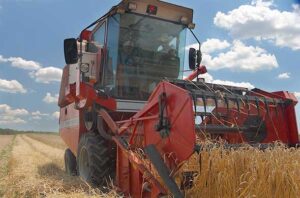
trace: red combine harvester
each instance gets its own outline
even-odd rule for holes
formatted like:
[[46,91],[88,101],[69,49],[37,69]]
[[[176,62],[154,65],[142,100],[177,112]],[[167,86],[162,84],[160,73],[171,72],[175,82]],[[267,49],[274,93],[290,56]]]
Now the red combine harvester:
[[268,92],[258,89],[251,90],[243,88],[207,83],[197,76],[206,73],[206,68],[201,65],[201,50],[191,49],[189,53],[189,64],[192,74],[183,80],[185,48],[186,50],[186,33],[194,28],[193,19],[193,10],[157,0],[124,0],[99,19],[83,30],[78,39],[66,39],[64,43],[66,66],[64,67],[59,99],[60,115],[60,135],[69,148],[65,153],[65,164],[68,174],[77,175],[95,187],[104,186],[110,177],[115,185],[125,196],[138,197],[158,197],[171,195],[183,198],[185,189],[184,181],[178,184],[173,175],[194,152],[201,152],[201,141],[208,137],[213,140],[223,140],[228,147],[239,147],[246,143],[264,148],[278,140],[291,147],[299,143],[295,111],[297,100],[294,95],[286,91]]

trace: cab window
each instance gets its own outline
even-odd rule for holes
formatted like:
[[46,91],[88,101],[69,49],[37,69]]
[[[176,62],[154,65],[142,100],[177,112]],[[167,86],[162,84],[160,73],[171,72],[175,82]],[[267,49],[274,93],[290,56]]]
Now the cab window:
[[105,43],[105,36],[106,22],[103,22],[101,26],[95,31],[92,37],[92,41],[93,40],[95,45],[98,47],[103,47]]

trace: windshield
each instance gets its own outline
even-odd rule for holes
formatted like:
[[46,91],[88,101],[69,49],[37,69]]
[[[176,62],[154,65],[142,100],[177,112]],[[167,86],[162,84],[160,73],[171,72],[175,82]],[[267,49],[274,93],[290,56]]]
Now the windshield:
[[108,24],[108,38],[107,42],[108,56],[107,65],[104,72],[104,85],[110,92],[110,94],[117,98],[136,100],[147,100],[153,90],[162,79],[169,78],[176,78],[182,79],[183,75],[185,49],[186,41],[186,28],[182,25],[135,14],[125,14],[121,15],[116,15],[110,18]]

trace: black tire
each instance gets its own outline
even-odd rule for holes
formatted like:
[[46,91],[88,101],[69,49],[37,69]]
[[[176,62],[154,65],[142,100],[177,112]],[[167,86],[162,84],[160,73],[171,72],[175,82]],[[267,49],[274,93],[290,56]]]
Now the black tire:
[[77,163],[75,155],[74,155],[70,149],[66,149],[65,152],[64,158],[65,166],[65,170],[68,175],[72,176],[76,176],[77,174]]
[[89,132],[81,136],[78,148],[77,162],[78,166],[78,173],[82,179],[88,183],[93,187],[106,187],[110,180],[110,179],[114,179],[115,174],[115,157],[110,148],[107,141],[105,141],[103,137],[93,132]]
[[91,107],[89,107],[84,110],[84,123],[87,130],[88,131],[92,131],[96,129],[97,127],[97,114],[93,108]]

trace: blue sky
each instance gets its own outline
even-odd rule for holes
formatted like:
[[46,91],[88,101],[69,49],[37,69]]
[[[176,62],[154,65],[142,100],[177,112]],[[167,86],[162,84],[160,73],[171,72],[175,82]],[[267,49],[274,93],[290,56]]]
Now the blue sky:
[[[83,28],[102,15],[120,1],[112,0],[88,0],[84,1],[76,0],[0,0],[0,128],[11,128],[25,130],[58,131],[58,108],[56,104],[61,70],[64,65],[63,48],[62,44],[64,39],[70,37],[76,37]],[[261,88],[270,91],[287,90],[296,93],[299,98],[300,96],[300,9],[296,1],[288,0],[267,1],[237,0],[233,1],[215,0],[169,0],[168,2],[194,8],[194,21],[196,25],[195,33],[203,43],[202,49],[205,53],[203,63],[207,65],[209,72],[205,77],[208,81]],[[188,37],[188,44],[194,44],[194,40]],[[299,115],[300,108],[296,107]]]

